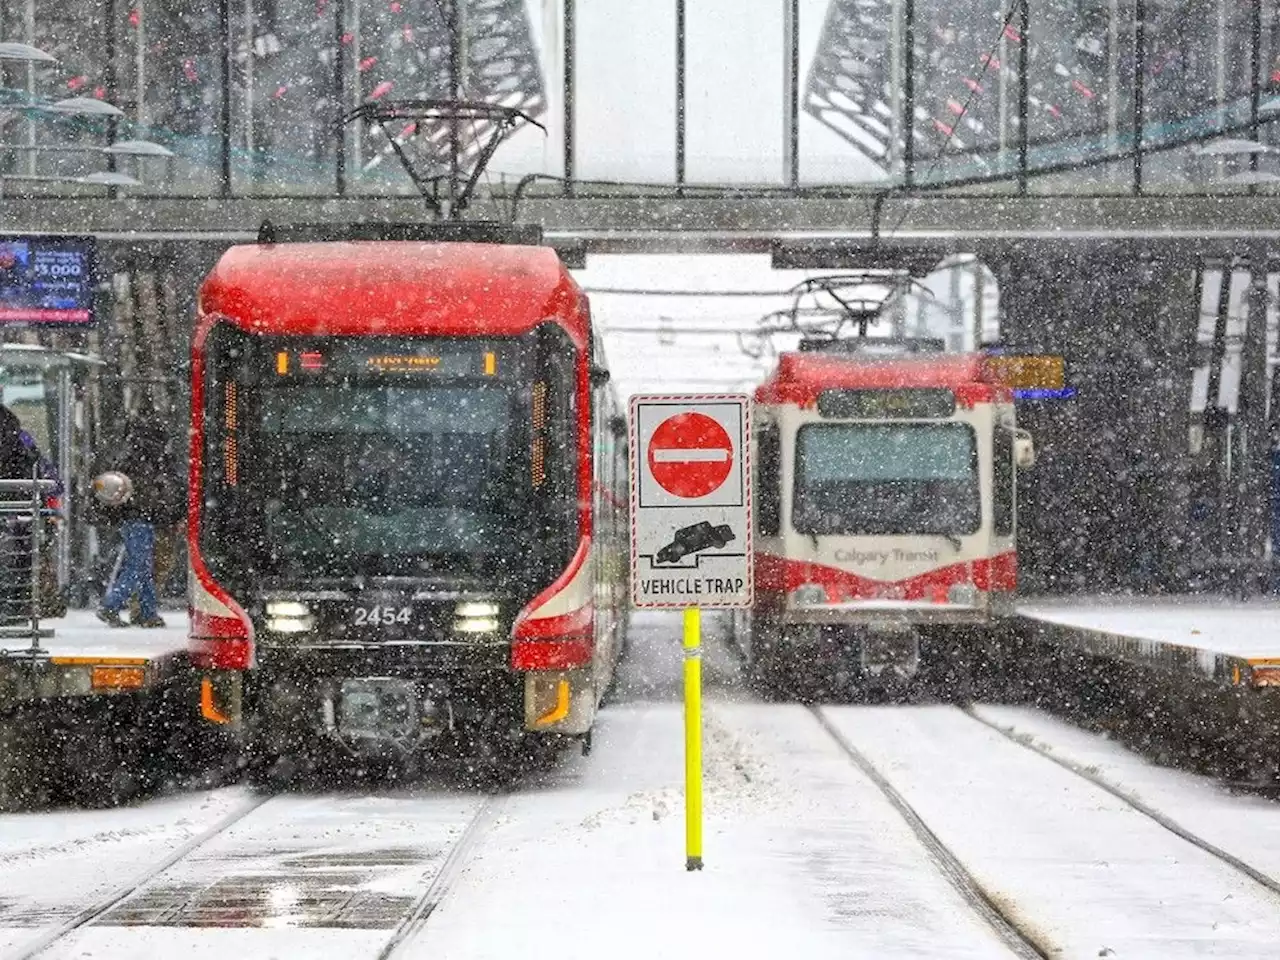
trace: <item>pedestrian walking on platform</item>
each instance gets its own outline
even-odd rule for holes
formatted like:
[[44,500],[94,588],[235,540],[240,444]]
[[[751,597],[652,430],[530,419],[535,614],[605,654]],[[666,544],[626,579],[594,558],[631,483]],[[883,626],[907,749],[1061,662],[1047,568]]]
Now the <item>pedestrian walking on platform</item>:
[[135,418],[127,426],[123,452],[110,460],[107,469],[124,474],[131,482],[132,494],[120,504],[102,508],[104,516],[119,523],[123,546],[97,617],[113,627],[126,626],[119,613],[133,595],[138,597],[138,617],[133,625],[151,628],[166,626],[158,611],[154,567],[155,559],[156,527],[174,523],[184,506],[165,430],[156,422]]

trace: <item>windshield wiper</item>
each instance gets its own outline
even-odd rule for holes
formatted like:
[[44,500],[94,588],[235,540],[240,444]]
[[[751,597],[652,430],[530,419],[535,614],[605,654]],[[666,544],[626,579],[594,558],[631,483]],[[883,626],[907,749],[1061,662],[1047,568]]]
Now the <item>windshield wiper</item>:
[[962,543],[960,539],[956,534],[950,532],[942,534],[949,544],[958,552],[962,549]]

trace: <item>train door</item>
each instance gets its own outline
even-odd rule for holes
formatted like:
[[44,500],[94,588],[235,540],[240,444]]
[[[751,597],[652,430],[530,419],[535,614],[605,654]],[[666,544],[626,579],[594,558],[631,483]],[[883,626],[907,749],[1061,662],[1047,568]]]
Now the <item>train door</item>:
[[[1014,551],[1016,542],[1016,516],[1017,508],[1013,410],[1005,407],[997,415],[992,437],[992,539],[990,557],[997,558]],[[993,593],[990,598],[993,615],[1003,615],[1012,613],[1011,593]]]
[[[1034,463],[1034,449],[1029,433],[1017,428],[1012,407],[998,408],[992,442],[993,463],[992,480],[992,558],[1016,553],[1017,529],[1017,474],[1019,469],[1029,469]],[[992,595],[992,612],[997,615],[1011,614],[1015,595],[1012,591]]]

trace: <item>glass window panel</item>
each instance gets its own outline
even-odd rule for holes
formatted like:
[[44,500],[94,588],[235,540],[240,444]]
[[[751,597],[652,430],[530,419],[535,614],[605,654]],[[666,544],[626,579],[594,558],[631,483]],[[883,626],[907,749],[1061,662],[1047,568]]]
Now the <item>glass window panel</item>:
[[[279,195],[333,192],[335,185],[335,160],[337,139],[331,127],[338,113],[334,97],[335,18],[338,14],[337,0],[243,0],[242,15],[237,18],[235,44],[238,54],[233,79],[233,175],[236,192]],[[351,60],[355,53],[355,34],[345,30],[344,56]]]
[[635,181],[674,182],[675,100],[675,4],[581,2],[576,3],[575,60],[576,176],[580,179],[613,179]]
[[964,0],[957,8],[931,3],[917,7],[915,64],[914,173],[917,183],[987,176],[1001,171],[1010,172],[1016,164],[1016,107],[1018,34],[1013,23],[1003,29],[1007,5],[999,0]]
[[[782,1],[759,6],[746,16],[740,0],[687,0],[687,108],[687,179],[697,182],[781,183],[783,173],[784,26]],[[732,42],[725,42],[728,30],[732,30]]]
[[[0,17],[0,35],[12,41],[29,43],[59,59],[57,63],[26,64],[10,61],[0,65],[6,99],[46,104],[73,97],[103,99],[126,112],[118,124],[118,139],[138,136],[138,103],[134,83],[120,81],[114,91],[108,90],[107,32],[110,28],[118,52],[117,67],[130,79],[136,64],[138,47],[134,38],[140,22],[135,10],[126,8],[112,24],[99,17],[86,17],[81,8],[47,2],[30,5],[9,5]],[[88,174],[104,172],[110,168],[110,158],[100,150],[111,141],[111,127],[104,117],[46,114],[34,117],[13,116],[2,124],[0,140],[25,148],[5,151],[0,158],[0,172],[6,176],[6,189],[46,193],[101,195],[104,189],[72,182]],[[120,157],[116,168],[146,182],[151,189],[163,189],[164,163]],[[14,180],[35,177],[42,180]]]
[[800,0],[799,37],[800,41],[801,105],[799,120],[801,180],[806,183],[883,183],[896,164],[898,132],[895,110],[901,108],[893,93],[891,0],[862,5],[852,0]]
[[131,5],[121,4],[125,33],[117,43],[121,98],[128,100],[131,91],[134,108],[129,119],[137,124],[135,134],[162,143],[175,153],[171,191],[202,195],[216,191],[219,167],[220,45],[216,4],[193,5],[177,0],[137,0]]
[[[485,93],[489,99],[520,106],[546,126],[546,133],[530,125],[522,126],[498,147],[488,167],[490,176],[495,180],[504,176],[510,179],[537,172],[559,176],[563,174],[563,51],[562,0],[518,0],[525,13],[525,24],[501,23],[487,27],[488,32],[507,35],[505,56],[494,55],[483,69],[492,75],[493,88],[502,94]],[[530,59],[514,64],[516,41],[531,44]],[[494,0],[482,0],[480,7],[492,7]],[[492,9],[487,15],[491,17],[498,15]]]
[[[1131,131],[1132,13],[1116,0],[1078,0],[1074,3],[1035,8],[1031,15],[1026,49],[1028,170],[1068,171],[1076,164],[1095,164],[1128,151],[1126,134]],[[970,12],[978,28],[966,31],[949,24],[931,26],[917,82],[919,106],[925,113],[917,115],[918,182],[935,183],[975,176],[1017,176],[1020,159],[1019,73],[1023,39],[1021,21],[1008,4],[984,0]],[[1071,187],[1097,178],[1077,175],[1052,182]],[[1105,177],[1096,186],[1111,191],[1113,177]]]
[[1148,156],[1143,162],[1144,188],[1159,191],[1240,189],[1233,178],[1250,167],[1247,153],[1232,152],[1204,155],[1197,147],[1183,145],[1224,135],[1236,139],[1247,138],[1250,111],[1251,15],[1248,4],[1236,4],[1223,0],[1148,0],[1145,26],[1143,143],[1145,148],[1177,147],[1170,151]]
[[1051,173],[1033,174],[1029,181],[1028,188],[1031,193],[1044,194],[1072,194],[1087,195],[1131,193],[1134,187],[1133,158],[1130,156],[1103,163],[1094,163]]
[[[1247,152],[1219,154],[1205,151],[1201,144],[1191,144],[1170,150],[1146,154],[1143,161],[1144,191],[1150,193],[1244,193],[1275,194],[1280,192],[1280,158],[1270,153],[1259,155],[1257,171],[1250,169],[1250,156]],[[1262,126],[1259,139],[1264,142],[1278,140],[1274,123]]]

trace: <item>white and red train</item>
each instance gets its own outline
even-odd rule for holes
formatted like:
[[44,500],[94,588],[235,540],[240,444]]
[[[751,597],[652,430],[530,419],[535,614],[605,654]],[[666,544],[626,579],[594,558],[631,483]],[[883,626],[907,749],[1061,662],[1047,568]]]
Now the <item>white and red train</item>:
[[1032,466],[1034,452],[1029,435],[1017,428],[1007,360],[984,355],[889,351],[875,340],[848,340],[781,356],[773,375],[756,389],[753,407],[756,517],[755,605],[738,626],[754,683],[771,693],[842,674],[884,684],[914,677],[924,655],[954,648],[956,637],[980,644],[983,632],[1012,612],[1016,581],[1016,471]]
[[260,770],[324,757],[417,752],[447,730],[478,729],[498,737],[589,733],[618,659],[628,610],[625,426],[584,295],[552,248],[516,244],[391,241],[263,243],[230,248],[202,285],[193,355],[190,472],[191,653],[200,674],[204,718],[246,739]]

